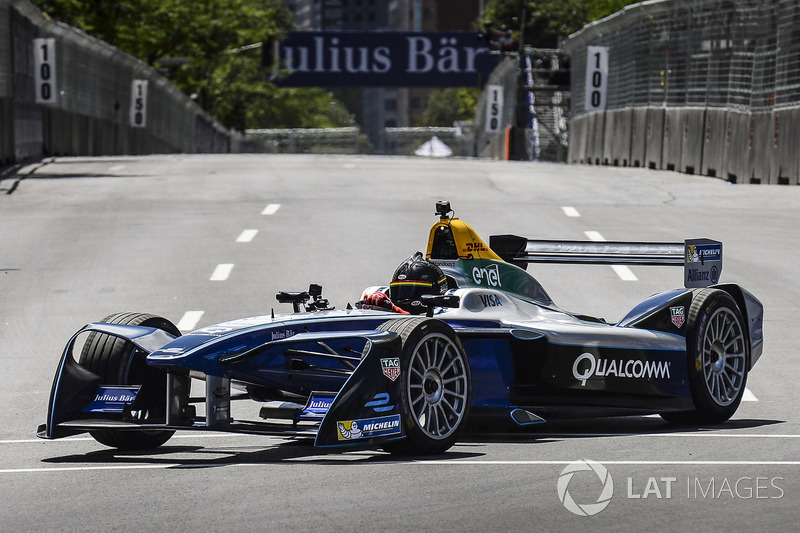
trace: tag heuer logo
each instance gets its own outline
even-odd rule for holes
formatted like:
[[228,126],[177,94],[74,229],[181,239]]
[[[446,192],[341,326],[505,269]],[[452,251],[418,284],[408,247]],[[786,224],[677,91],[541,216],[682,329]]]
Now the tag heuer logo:
[[678,328],[681,328],[685,321],[685,307],[670,307],[671,319],[672,323]]
[[383,374],[392,381],[395,381],[399,377],[400,373],[400,358],[387,358],[380,360]]

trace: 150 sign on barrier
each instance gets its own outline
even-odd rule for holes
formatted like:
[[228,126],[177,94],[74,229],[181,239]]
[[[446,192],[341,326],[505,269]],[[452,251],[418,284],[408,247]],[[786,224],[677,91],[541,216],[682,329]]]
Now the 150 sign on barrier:
[[588,46],[587,51],[586,90],[585,109],[588,111],[605,110],[606,106],[606,99],[608,72],[608,47],[594,46]]
[[498,62],[499,56],[487,53],[485,42],[477,40],[479,33],[464,31],[423,32],[371,31],[291,31],[285,40],[274,46],[263,46],[264,65],[273,68],[278,75],[276,83],[283,86],[361,86],[374,87],[385,86],[404,87],[417,86],[440,87],[456,87],[483,86]]
[[502,125],[503,103],[504,94],[502,85],[488,85],[486,92],[487,96],[486,107],[486,122],[485,131],[488,133],[496,133],[500,131]]
[[132,80],[132,88],[130,114],[130,122],[132,127],[145,128],[146,124],[147,96],[148,80],[138,79]]
[[34,64],[35,72],[34,74],[36,91],[35,98],[36,103],[47,104],[55,104],[57,95],[56,88],[56,63],[55,38],[37,38],[33,40],[34,46]]

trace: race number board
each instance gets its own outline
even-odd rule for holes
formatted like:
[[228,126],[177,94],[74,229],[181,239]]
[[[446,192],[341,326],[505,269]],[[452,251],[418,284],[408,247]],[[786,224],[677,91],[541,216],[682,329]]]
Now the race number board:
[[56,75],[55,38],[37,38],[33,40],[34,45],[35,91],[35,99],[36,103],[45,104],[55,104],[57,94],[56,87]]
[[594,46],[588,46],[587,51],[586,81],[585,109],[588,111],[596,111],[605,110],[606,105],[608,70],[608,47]]
[[486,122],[485,131],[488,133],[496,133],[500,131],[502,127],[503,103],[503,86],[499,85],[487,85],[486,89],[487,93],[486,108]]
[[140,79],[134,79],[132,82],[131,105],[130,110],[130,122],[132,127],[142,128],[146,128],[148,80]]

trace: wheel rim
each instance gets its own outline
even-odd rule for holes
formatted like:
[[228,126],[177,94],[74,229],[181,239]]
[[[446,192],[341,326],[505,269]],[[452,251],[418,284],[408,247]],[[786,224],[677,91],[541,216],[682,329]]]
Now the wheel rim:
[[411,356],[408,380],[408,393],[410,412],[419,427],[428,437],[438,440],[447,438],[457,430],[467,408],[467,388],[468,382],[466,364],[463,354],[454,341],[442,334],[434,333],[425,336],[416,346]]
[[738,317],[729,308],[722,308],[715,311],[711,316],[703,336],[702,351],[702,365],[707,390],[716,403],[722,406],[727,406],[736,400],[743,386],[745,375],[746,353],[746,343]]

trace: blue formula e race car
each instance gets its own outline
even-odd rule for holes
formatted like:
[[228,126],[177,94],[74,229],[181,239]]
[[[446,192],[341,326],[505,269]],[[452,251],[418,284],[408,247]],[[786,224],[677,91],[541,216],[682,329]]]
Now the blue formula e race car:
[[[123,449],[148,449],[162,445],[179,429],[312,437],[317,447],[373,446],[401,454],[435,454],[450,449],[467,423],[489,431],[542,423],[547,419],[658,413],[668,421],[696,424],[722,423],[733,415],[741,401],[749,371],[762,353],[762,304],[739,285],[718,283],[722,265],[722,243],[701,238],[680,243],[538,241],[512,235],[492,236],[488,246],[464,221],[454,218],[448,202],[440,202],[423,259],[440,279],[417,280],[410,269],[395,277],[387,295],[401,301],[402,293],[421,287],[435,289],[417,297],[415,315],[392,304],[395,313],[365,305],[338,310],[330,308],[316,284],[307,291],[278,293],[278,301],[293,304],[293,313],[245,318],[205,327],[182,335],[169,320],[148,314],[122,313],[85,326],[68,341],[56,371],[45,424],[39,428],[39,437],[53,439],[88,432],[100,443]],[[558,262],[592,264],[683,265],[686,288],[670,290],[645,299],[616,324],[558,309],[542,286],[524,269],[528,262]],[[80,338],[82,346],[76,360],[75,348]]]

